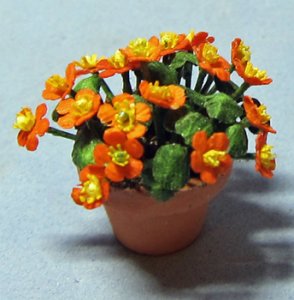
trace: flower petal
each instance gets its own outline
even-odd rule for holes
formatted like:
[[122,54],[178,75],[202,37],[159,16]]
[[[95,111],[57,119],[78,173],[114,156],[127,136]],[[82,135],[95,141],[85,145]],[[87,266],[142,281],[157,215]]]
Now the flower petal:
[[224,151],[228,149],[230,141],[229,140],[225,133],[221,132],[217,132],[219,133],[214,133],[208,140],[208,149],[213,149],[215,150]]
[[151,117],[151,107],[145,103],[139,102],[138,104],[137,102],[135,107],[136,113],[136,121],[142,122],[146,122],[150,121]]
[[135,159],[131,158],[128,165],[124,167],[124,174],[126,178],[131,179],[137,177],[141,175],[143,169],[143,165],[142,161]]
[[107,129],[104,133],[103,138],[106,144],[114,146],[119,145],[117,144],[123,145],[127,139],[126,134],[118,129],[114,128],[109,128],[111,129]]
[[207,147],[207,135],[206,131],[199,131],[195,133],[192,139],[192,147],[198,151],[201,151],[199,152],[204,153],[206,151]]
[[96,163],[98,167],[105,167],[105,164],[109,163],[111,160],[111,159],[108,153],[109,151],[107,145],[100,143],[102,144],[97,144],[94,149],[94,158]]
[[109,124],[113,122],[114,121],[114,117],[116,113],[116,111],[111,104],[106,103],[106,104],[101,105],[97,115],[101,122],[104,123]]
[[134,139],[130,139],[126,141],[124,145],[124,149],[133,157],[137,159],[143,156],[144,152],[144,149],[142,145],[138,140]]
[[142,137],[145,133],[147,131],[147,127],[141,124],[136,124],[132,130],[128,133],[127,134],[127,138],[129,139],[133,139]]
[[124,175],[124,171],[122,167],[118,166],[115,164],[111,162],[110,162],[105,169],[105,176],[111,180],[111,181],[115,182],[119,182],[123,181],[125,176]]

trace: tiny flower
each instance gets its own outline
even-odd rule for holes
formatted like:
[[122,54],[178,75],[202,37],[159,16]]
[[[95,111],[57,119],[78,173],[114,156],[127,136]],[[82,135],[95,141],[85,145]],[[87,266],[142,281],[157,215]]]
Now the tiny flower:
[[263,176],[267,178],[272,178],[273,176],[273,170],[275,170],[276,164],[276,160],[275,162],[276,155],[272,152],[273,146],[266,144],[267,138],[267,133],[265,132],[260,132],[257,137],[256,140],[256,163],[255,167],[258,172]]
[[236,38],[232,43],[231,58],[232,62],[236,68],[238,73],[238,68],[240,64],[242,65],[246,65],[251,59],[251,54],[250,47],[244,44],[244,43],[240,38]]
[[144,103],[140,102],[135,103],[135,99],[133,96],[126,93],[116,96],[112,100],[112,104],[106,103],[101,106],[98,112],[98,117],[102,123],[107,124],[107,125],[121,130],[126,133],[128,138],[138,138],[143,136],[147,130],[147,127],[143,123],[150,121],[151,117],[151,110],[150,106]]
[[121,74],[130,70],[136,68],[140,65],[137,63],[130,63],[127,59],[126,55],[121,52],[123,51],[117,50],[114,55],[107,59],[103,59],[98,63],[97,67],[101,70],[102,70],[99,75],[102,78],[106,78],[114,75],[115,74]]
[[99,167],[105,168],[105,176],[109,179],[114,182],[120,182],[127,178],[127,179],[131,179],[140,176],[143,169],[143,164],[141,160],[139,160],[143,155],[144,149],[140,142],[135,139],[128,139],[125,133],[119,130],[113,128],[106,131],[103,136],[105,144],[97,144],[94,150],[94,156],[96,164]]
[[158,80],[154,83],[146,81],[142,81],[140,84],[139,89],[142,96],[147,100],[161,107],[169,109],[175,110],[181,107],[185,104],[186,99],[185,95],[185,91],[182,87],[175,85],[164,85],[160,86]]
[[89,89],[82,89],[76,93],[74,100],[73,98],[63,100],[57,105],[56,110],[61,116],[58,120],[58,124],[62,127],[68,129],[80,125],[94,116],[97,112],[101,102],[101,98],[100,95]]
[[144,38],[138,38],[134,40],[132,40],[126,48],[120,50],[126,57],[129,62],[146,62],[155,61],[159,60],[160,56],[160,48],[159,41],[157,37],[153,36],[148,40]]
[[215,39],[206,32],[199,32],[195,34],[194,31],[191,31],[187,36],[191,44],[191,47],[197,48],[198,47],[202,44],[207,43],[213,43]]
[[43,118],[47,111],[46,104],[42,103],[37,107],[35,115],[33,114],[31,109],[27,107],[23,108],[16,116],[16,121],[14,124],[14,128],[20,129],[17,139],[18,139],[18,144],[23,147],[26,146],[27,150],[32,151],[36,150],[39,142],[37,136],[42,136],[48,131],[49,125],[49,121],[47,118]]
[[262,70],[260,70],[256,67],[249,61],[246,65],[244,72],[239,74],[244,80],[246,82],[251,85],[266,85],[271,83],[272,81],[272,79],[268,77],[266,71]]
[[209,43],[203,43],[198,47],[194,47],[199,62],[199,66],[208,73],[213,76],[217,76],[220,80],[225,81],[229,81],[230,79],[230,64],[222,57],[218,54],[218,50],[216,47]]
[[179,34],[172,32],[162,32],[160,35],[160,43],[159,41],[161,48],[160,55],[162,56],[173,53],[179,50],[187,49],[190,44],[189,40],[187,39],[185,34]]
[[76,61],[74,62],[76,66],[80,67],[81,69],[76,71],[77,75],[84,75],[90,73],[96,72],[100,69],[97,67],[98,63],[104,58],[100,58],[98,59],[96,54],[94,54],[90,56],[88,55],[81,57],[80,61]]
[[67,66],[66,70],[66,74],[65,78],[60,76],[61,75],[53,75],[49,78],[47,80],[45,84],[45,88],[42,94],[43,98],[47,100],[51,100],[64,99],[70,92],[74,84],[75,79],[77,74],[76,75],[75,63],[72,63]]
[[271,116],[267,114],[266,107],[265,105],[261,105],[259,106],[255,104],[252,98],[248,96],[244,96],[244,107],[248,121],[255,127],[256,127],[266,132],[276,133],[276,129],[275,131],[269,124],[269,122],[271,118]]
[[194,150],[191,154],[191,167],[193,171],[200,174],[200,179],[204,182],[208,184],[214,184],[217,180],[217,176],[224,174],[231,168],[232,164],[232,160],[231,156],[227,153],[229,145],[229,140],[227,136],[223,132],[215,133],[210,137],[208,139],[206,131],[199,131],[194,134],[192,141],[192,146]]
[[251,59],[251,54],[250,47],[244,44],[243,40],[236,38],[232,43],[231,57],[233,65],[234,65],[237,72],[240,77],[246,82],[250,85],[266,85],[271,83],[273,81],[267,75],[266,71],[260,70],[252,64]]
[[93,209],[101,206],[104,202],[108,200],[110,187],[109,183],[103,174],[103,169],[100,168],[94,165],[89,165],[82,169],[79,175],[81,183],[78,187],[73,188],[71,195],[76,204],[84,206],[87,209]]

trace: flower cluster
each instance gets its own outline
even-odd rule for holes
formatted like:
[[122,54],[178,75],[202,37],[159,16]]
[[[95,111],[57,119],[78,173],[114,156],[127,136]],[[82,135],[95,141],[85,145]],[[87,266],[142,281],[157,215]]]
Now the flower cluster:
[[[38,143],[38,137],[48,133],[74,140],[72,158],[79,171],[80,184],[72,190],[72,199],[89,210],[98,207],[108,199],[111,188],[131,188],[144,187],[158,200],[166,200],[183,187],[193,178],[198,178],[205,184],[214,184],[220,176],[229,171],[234,159],[247,159],[254,158],[256,162],[256,170],[266,177],[271,178],[275,167],[275,155],[267,141],[268,133],[277,133],[270,123],[270,117],[264,104],[252,97],[244,94],[251,85],[266,85],[272,81],[264,71],[260,70],[252,64],[250,48],[240,39],[236,38],[232,43],[230,62],[220,55],[214,43],[214,38],[205,32],[192,32],[188,34],[179,34],[172,32],[162,32],[159,37],[153,36],[149,39],[139,38],[132,40],[126,47],[118,49],[111,57],[99,57],[95,54],[83,57],[78,61],[73,61],[66,67],[65,76],[53,75],[47,79],[42,96],[51,103],[57,101],[52,113],[52,118],[62,129],[52,128],[45,116],[48,107],[44,102],[38,106],[35,115],[29,107],[23,108],[17,115],[14,127],[19,129],[18,144],[32,151],[36,150]],[[114,93],[107,83],[107,77],[122,76],[122,92]],[[256,153],[248,153],[248,133],[256,134]],[[243,81],[240,86],[231,80],[231,74],[234,70]],[[64,130],[75,129],[76,135]]]

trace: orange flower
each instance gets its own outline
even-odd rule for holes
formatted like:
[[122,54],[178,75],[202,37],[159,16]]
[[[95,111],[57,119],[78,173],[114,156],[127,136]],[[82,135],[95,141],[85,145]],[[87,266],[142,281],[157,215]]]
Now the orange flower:
[[80,69],[75,71],[77,76],[84,75],[89,73],[93,73],[99,71],[99,63],[104,57],[98,59],[96,54],[92,54],[94,55],[88,55],[81,57],[80,61],[76,61],[74,62],[76,66],[80,67]]
[[213,76],[217,76],[220,80],[225,81],[229,81],[230,79],[230,64],[222,57],[218,54],[218,50],[216,47],[209,43],[203,43],[198,46],[200,47],[195,47],[193,48],[196,53],[199,62],[199,66],[208,73]]
[[157,37],[153,36],[148,40],[144,38],[138,38],[130,42],[128,46],[125,48],[120,50],[126,57],[129,62],[145,62],[156,61],[160,59],[160,52],[161,48],[159,44],[159,41]]
[[42,136],[48,131],[49,125],[49,121],[47,118],[43,118],[47,111],[46,103],[45,105],[44,103],[39,105],[36,109],[35,115],[33,114],[31,109],[27,107],[23,108],[17,115],[16,120],[14,127],[20,129],[17,139],[18,139],[18,144],[23,147],[26,146],[27,150],[32,151],[36,150],[39,142],[37,136]]
[[275,154],[271,151],[273,147],[267,144],[266,145],[267,137],[267,133],[265,132],[260,132],[257,137],[256,140],[256,166],[255,164],[256,171],[260,172],[261,175],[268,178],[272,178],[273,176],[273,170],[275,170],[276,164],[275,158]]
[[94,165],[89,165],[82,169],[79,175],[81,183],[79,187],[73,188],[71,195],[76,204],[84,206],[87,209],[93,209],[101,206],[104,202],[108,200],[110,187],[109,183],[103,174],[103,169],[98,167]]
[[175,85],[167,85],[159,86],[159,82],[157,81],[154,83],[146,81],[142,81],[139,86],[140,93],[145,99],[161,107],[169,109],[175,110],[179,108],[185,104],[186,99],[185,95],[185,91],[182,87]]
[[76,93],[74,100],[71,98],[63,100],[57,105],[56,110],[58,114],[62,115],[58,120],[58,124],[62,127],[68,129],[80,125],[94,116],[97,112],[101,102],[101,98],[100,95],[89,89],[82,89]]
[[250,48],[244,44],[240,38],[236,38],[232,43],[232,47],[231,54],[232,61],[239,76],[243,78],[245,82],[251,85],[266,85],[271,83],[272,79],[268,77],[266,71],[262,71],[255,67],[251,62],[251,55]]
[[151,118],[151,108],[146,104],[141,102],[135,103],[135,99],[132,95],[125,93],[115,96],[112,100],[112,104],[106,103],[101,106],[98,112],[98,117],[101,121],[101,122],[118,129],[126,133],[128,139],[134,138],[138,138],[143,136],[147,130],[147,127],[140,123],[148,122]]
[[172,32],[162,32],[160,35],[160,44],[161,48],[160,55],[162,56],[176,52],[177,50],[181,50],[189,48],[190,43],[185,34],[179,34]]
[[202,181],[208,184],[214,184],[217,180],[218,175],[225,174],[231,167],[233,162],[231,156],[227,152],[229,145],[229,140],[226,135],[222,132],[214,133],[209,139],[205,131],[199,131],[194,134],[192,141],[192,146],[195,150],[191,154],[191,167],[194,172],[200,173],[200,177]]
[[244,107],[246,112],[246,116],[248,120],[253,126],[258,128],[266,132],[276,133],[276,129],[275,131],[269,124],[270,119],[271,119],[270,115],[267,114],[266,110],[266,106],[264,105],[257,106],[254,102],[252,98],[248,96],[244,96]]
[[45,84],[45,89],[42,94],[43,98],[47,100],[51,100],[64,99],[70,92],[74,84],[76,78],[77,73],[76,75],[75,63],[72,63],[67,66],[66,71],[66,76],[65,78],[60,76],[61,75],[53,75],[49,78],[47,80]]
[[94,156],[97,166],[105,168],[105,176],[109,179],[114,182],[122,182],[125,178],[130,179],[137,177],[141,174],[143,167],[143,163],[139,159],[143,156],[144,149],[140,142],[135,139],[128,139],[125,133],[117,129],[113,128],[108,130],[104,133],[104,137],[105,144],[97,144],[94,150]]
[[196,34],[193,33],[195,32],[192,32],[188,35],[190,35],[191,46],[196,48],[200,46],[201,44],[206,43],[213,43],[215,39],[206,32],[199,32]]
[[127,59],[126,55],[121,52],[123,51],[117,50],[114,55],[107,59],[103,59],[98,63],[97,68],[100,70],[102,70],[99,75],[102,78],[106,78],[114,75],[115,74],[120,74],[129,71],[129,70],[138,68],[139,64],[140,63],[130,63]]

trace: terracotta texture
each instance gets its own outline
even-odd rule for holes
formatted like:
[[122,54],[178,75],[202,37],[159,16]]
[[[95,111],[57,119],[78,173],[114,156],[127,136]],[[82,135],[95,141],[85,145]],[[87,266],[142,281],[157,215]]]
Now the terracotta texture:
[[209,203],[223,188],[229,176],[229,172],[227,175],[220,177],[216,184],[203,186],[189,185],[179,192],[171,199],[165,202],[161,202],[155,201],[146,191],[113,189],[109,200],[104,205],[112,226],[114,233],[119,241],[128,248],[138,253],[153,255],[159,255],[171,253],[184,248],[191,244],[198,236],[204,223]]

